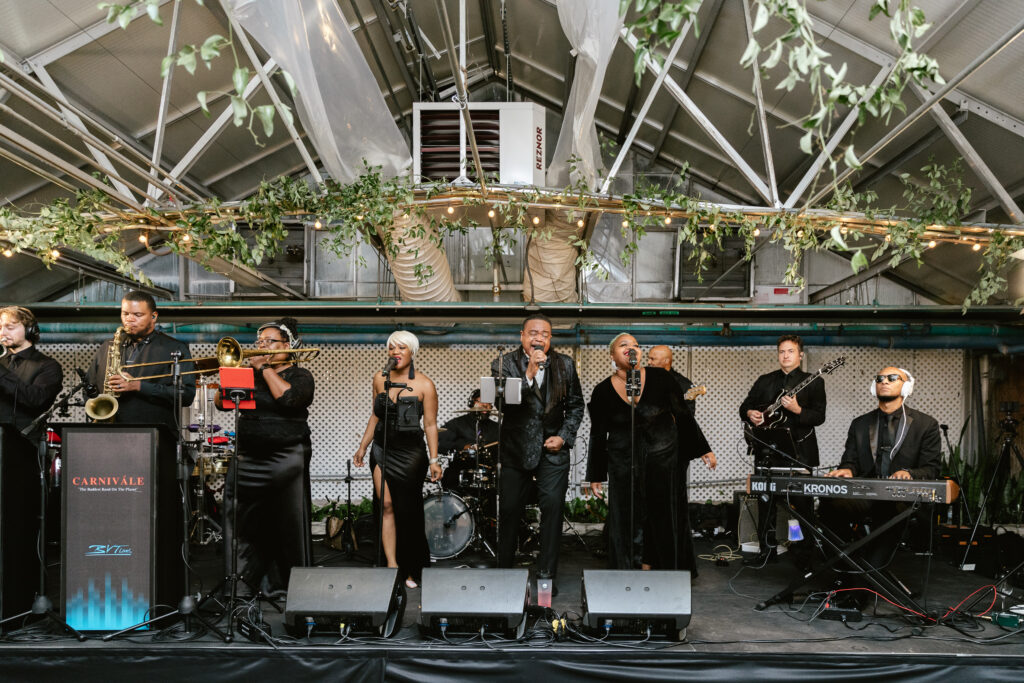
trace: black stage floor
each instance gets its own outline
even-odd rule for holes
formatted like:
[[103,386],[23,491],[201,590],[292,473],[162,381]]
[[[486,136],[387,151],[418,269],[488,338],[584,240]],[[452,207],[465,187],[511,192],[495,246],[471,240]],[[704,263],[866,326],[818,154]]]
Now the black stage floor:
[[[638,635],[596,642],[573,632],[581,614],[581,578],[583,569],[603,567],[603,560],[572,535],[564,536],[554,612],[566,619],[569,628],[565,640],[555,640],[549,620],[538,614],[528,618],[526,636],[517,642],[490,633],[481,638],[452,637],[448,643],[418,629],[421,588],[410,590],[401,629],[390,639],[359,637],[341,640],[334,634],[298,639],[284,637],[283,616],[264,603],[261,610],[275,637],[273,645],[253,643],[240,636],[228,645],[197,627],[188,635],[178,625],[161,632],[140,632],[103,643],[98,634],[81,643],[38,622],[6,632],[0,645],[0,680],[145,678],[149,680],[235,680],[256,675],[277,674],[327,680],[403,680],[466,679],[522,680],[538,676],[568,680],[733,680],[746,676],[767,680],[863,679],[906,680],[1020,680],[1024,666],[1024,632],[966,616],[945,619],[939,626],[930,619],[904,619],[892,605],[869,600],[858,623],[822,619],[820,598],[802,589],[792,602],[757,611],[755,606],[788,584],[797,571],[785,554],[762,568],[745,567],[728,545],[697,539],[699,577],[692,583],[692,618],[682,642],[656,638],[643,643]],[[959,608],[974,614],[997,612],[1024,602],[1024,588],[1009,585],[1012,595],[996,595],[991,579],[955,568],[948,561],[899,550],[892,568],[915,593],[931,618]],[[193,546],[197,591],[209,591],[220,579],[219,545]],[[324,566],[370,566],[359,557],[349,559],[317,542],[316,564]],[[476,558],[469,554],[436,563],[437,567],[471,566]],[[828,590],[836,575],[818,579],[813,589]],[[584,538],[591,548],[600,545],[600,536]],[[224,615],[210,614],[226,630]]]

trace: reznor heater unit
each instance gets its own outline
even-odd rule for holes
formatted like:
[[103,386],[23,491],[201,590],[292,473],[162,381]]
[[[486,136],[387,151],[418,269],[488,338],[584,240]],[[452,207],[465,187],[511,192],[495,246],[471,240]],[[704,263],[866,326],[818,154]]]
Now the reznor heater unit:
[[[469,103],[469,108],[484,174],[489,178],[496,175],[500,184],[545,185],[545,112],[542,106],[532,103]],[[413,103],[413,150],[415,182],[454,180],[460,176],[460,131],[462,116],[455,103]],[[476,180],[476,171],[467,134],[466,141],[466,176]]]

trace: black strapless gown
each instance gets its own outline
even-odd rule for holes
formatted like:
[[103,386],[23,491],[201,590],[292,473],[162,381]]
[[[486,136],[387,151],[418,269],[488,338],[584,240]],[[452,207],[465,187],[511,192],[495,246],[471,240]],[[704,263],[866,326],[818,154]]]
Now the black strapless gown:
[[[375,430],[370,459],[371,471],[379,467],[383,468],[384,478],[391,495],[396,531],[396,558],[403,577],[410,576],[419,583],[423,570],[430,560],[425,530],[423,495],[423,484],[428,472],[428,460],[423,431],[417,428],[413,431],[397,431],[396,426],[396,404],[383,393],[377,395],[374,404],[374,412],[379,421]],[[386,444],[387,452],[384,458],[384,423],[385,401],[388,401],[388,423]],[[375,491],[374,498],[374,513],[380,515],[380,503]]]

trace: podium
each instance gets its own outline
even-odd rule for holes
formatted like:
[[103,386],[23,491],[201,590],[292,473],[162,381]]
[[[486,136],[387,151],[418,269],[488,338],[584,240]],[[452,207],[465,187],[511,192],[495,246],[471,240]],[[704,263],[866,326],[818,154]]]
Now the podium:
[[30,610],[37,588],[39,569],[39,554],[37,548],[39,525],[40,468],[37,459],[37,445],[24,437],[15,426],[7,423],[0,423],[0,620]]
[[91,424],[66,424],[61,429],[63,447],[61,615],[71,627],[81,631],[116,631],[160,615],[156,605],[175,605],[180,595],[182,527],[180,521],[181,497],[176,480],[175,438],[163,425]]

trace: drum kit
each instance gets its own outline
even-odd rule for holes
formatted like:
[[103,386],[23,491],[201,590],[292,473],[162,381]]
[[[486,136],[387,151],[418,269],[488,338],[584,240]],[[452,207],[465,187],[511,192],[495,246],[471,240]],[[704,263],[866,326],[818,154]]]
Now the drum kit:
[[193,407],[193,421],[186,429],[196,437],[188,443],[194,457],[193,475],[195,504],[190,525],[190,536],[194,542],[204,546],[219,541],[223,532],[220,523],[210,514],[214,504],[222,502],[227,471],[234,445],[234,433],[229,431],[221,433],[221,426],[214,423],[215,413],[215,398],[220,389],[216,376],[200,376],[196,382],[197,397]]
[[[479,428],[476,442],[442,457],[447,460],[444,474],[435,491],[430,492],[424,499],[424,512],[427,540],[431,558],[436,560],[455,558],[470,549],[483,552],[495,558],[497,543],[497,499],[498,485],[497,450],[498,442],[482,443]],[[520,530],[520,550],[535,536],[535,530],[529,529]],[[454,412],[477,415],[478,420],[486,419],[488,411],[477,407]]]

